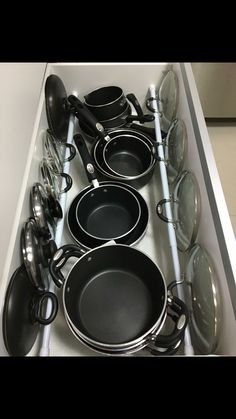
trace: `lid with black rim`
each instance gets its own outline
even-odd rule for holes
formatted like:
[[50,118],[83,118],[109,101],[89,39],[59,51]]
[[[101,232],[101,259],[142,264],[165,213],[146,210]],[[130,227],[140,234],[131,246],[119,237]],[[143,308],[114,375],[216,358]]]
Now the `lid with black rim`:
[[45,86],[45,102],[47,119],[49,128],[52,132],[53,136],[61,141],[66,141],[67,137],[69,122],[70,113],[67,107],[67,95],[65,87],[61,79],[56,75],[52,74],[47,78]]
[[2,326],[3,326],[3,336],[6,349],[11,356],[24,356],[29,353],[35,342],[39,331],[39,323],[34,320],[31,314],[32,308],[32,304],[35,294],[37,291],[28,276],[25,266],[21,265],[13,274],[10,280],[5,297]]
[[166,166],[169,184],[173,183],[183,168],[184,163],[187,150],[187,140],[186,129],[185,125],[183,121],[176,118],[171,125],[165,140],[165,158],[167,161],[167,166]]
[[209,354],[214,353],[217,348],[219,337],[221,317],[221,300],[219,288],[219,281],[211,258],[205,249],[197,243],[189,250],[185,271],[186,288],[185,286],[186,302],[190,312],[190,331],[193,345],[200,354]]
[[175,220],[176,228],[176,237],[178,249],[181,251],[185,251],[189,249],[194,242],[197,236],[200,217],[200,193],[198,184],[195,176],[192,172],[185,170],[178,177],[174,185],[173,196],[174,203],[173,208],[173,219]]
[[158,106],[161,114],[160,120],[160,124],[161,128],[164,132],[168,132],[168,131],[173,120],[175,119],[177,110],[178,102],[178,80],[176,74],[170,69],[166,74],[161,83],[158,94],[159,102]]

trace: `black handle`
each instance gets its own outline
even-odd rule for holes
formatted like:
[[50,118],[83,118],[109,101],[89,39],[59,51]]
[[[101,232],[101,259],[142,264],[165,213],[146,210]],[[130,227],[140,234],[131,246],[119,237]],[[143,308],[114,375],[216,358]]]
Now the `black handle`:
[[129,93],[131,94],[127,94],[126,97],[131,103],[134,107],[136,111],[138,116],[141,117],[143,117],[144,116],[143,111],[137,98],[133,93]]
[[53,195],[49,194],[48,195],[48,206],[51,217],[55,218],[59,218],[60,220],[63,216],[63,213],[62,208],[58,200],[53,197]]
[[[149,135],[153,141],[156,141],[155,130],[155,128],[141,126],[137,124],[131,124],[131,126],[130,127],[138,130]],[[168,134],[162,131],[161,132],[162,139],[166,138],[167,135]]]
[[[169,309],[172,311],[167,313],[174,323],[175,324],[174,329],[169,335],[157,335],[154,342],[154,348],[152,345],[151,352],[152,354],[159,355],[168,354],[169,351],[173,351],[178,344],[178,348],[179,347],[178,343],[184,339],[185,330],[189,320],[189,315],[187,307],[184,302],[175,296],[170,296],[172,297],[168,297],[167,304],[167,310]],[[160,350],[158,348],[166,349],[166,351]]]
[[129,115],[125,117],[125,120],[128,122],[139,121],[137,122],[143,123],[147,122],[151,122],[156,118],[153,115],[148,114],[141,116]]
[[[43,325],[47,325],[51,323],[55,318],[57,314],[58,310],[58,300],[55,294],[54,294],[50,292],[42,292],[36,294],[31,302],[32,306],[31,307],[31,316],[33,323],[37,322]],[[43,312],[45,308],[45,300],[49,300],[50,298],[52,305],[52,306],[50,315],[46,318],[44,317]]]
[[82,135],[81,134],[78,134],[74,135],[74,141],[83,162],[84,167],[89,181],[90,182],[97,179],[97,177],[94,165],[86,144],[84,139]]
[[66,180],[66,185],[64,189],[60,191],[60,194],[68,192],[71,188],[73,183],[72,179],[70,175],[65,173],[60,173],[60,176]]
[[156,212],[159,218],[163,221],[169,223],[173,223],[173,224],[177,223],[177,220],[171,219],[163,215],[163,205],[165,205],[167,203],[178,202],[178,201],[172,198],[168,199],[164,199],[160,200],[156,206]]
[[70,150],[70,154],[69,157],[65,158],[64,162],[65,161],[66,162],[70,161],[74,158],[76,154],[76,150],[74,146],[71,144],[66,143],[62,143],[62,145]]
[[93,130],[94,134],[107,141],[109,138],[108,134],[105,130],[104,128],[94,115],[87,109],[84,105],[76,96],[72,95],[71,94],[68,98],[69,103],[72,105],[71,113],[72,111],[78,119],[82,117],[92,130]]
[[76,245],[65,245],[58,249],[56,253],[54,254],[53,258],[50,262],[49,267],[49,271],[55,284],[60,288],[64,283],[65,279],[63,275],[60,270],[65,264],[70,257],[76,257],[80,258],[85,252],[80,248]]

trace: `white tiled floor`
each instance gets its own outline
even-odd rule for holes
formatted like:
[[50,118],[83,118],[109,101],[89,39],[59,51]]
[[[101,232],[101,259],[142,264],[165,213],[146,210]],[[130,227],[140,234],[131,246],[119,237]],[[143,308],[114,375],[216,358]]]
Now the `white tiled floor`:
[[224,194],[235,235],[236,235],[236,123],[207,123],[208,132],[212,145],[219,174],[221,181]]

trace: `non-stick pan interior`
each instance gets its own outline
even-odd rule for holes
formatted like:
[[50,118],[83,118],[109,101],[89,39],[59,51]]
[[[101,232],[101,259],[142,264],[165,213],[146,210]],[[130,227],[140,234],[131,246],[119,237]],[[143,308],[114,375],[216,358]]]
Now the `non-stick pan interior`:
[[[76,220],[76,210],[77,204],[85,192],[90,189],[94,188],[92,186],[87,189],[87,188],[78,194],[74,199],[70,205],[69,210],[67,216],[67,221],[70,232],[73,237],[79,244],[88,249],[92,249],[105,243],[105,241],[100,240],[93,238],[85,233],[82,229],[80,229]],[[132,192],[136,197],[140,205],[141,211],[141,216],[137,225],[135,229],[128,235],[116,240],[116,243],[131,245],[139,241],[145,232],[147,227],[149,217],[149,213],[146,201],[144,199],[139,193],[138,191],[126,184],[126,188]],[[106,185],[106,182],[101,182],[100,185]],[[109,182],[109,184],[113,184],[113,182]]]
[[165,288],[162,276],[155,264],[144,254],[130,247],[118,245],[95,249],[87,254],[75,265],[70,273],[66,286],[64,296],[66,309],[70,320],[80,333],[95,341],[107,344],[120,344],[130,342],[141,336],[154,326],[162,313],[165,302]]
[[129,233],[138,223],[140,216],[140,206],[136,197],[129,191],[123,187],[112,185],[108,185],[95,188],[84,195],[78,203],[77,210],[77,221],[81,227],[89,234],[98,238],[105,239],[115,239]]

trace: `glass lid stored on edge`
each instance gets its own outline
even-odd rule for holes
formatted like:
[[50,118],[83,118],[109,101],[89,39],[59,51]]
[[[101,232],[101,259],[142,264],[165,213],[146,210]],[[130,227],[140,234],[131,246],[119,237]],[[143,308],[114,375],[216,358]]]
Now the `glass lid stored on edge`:
[[217,347],[219,335],[221,315],[221,308],[220,295],[218,285],[218,279],[211,260],[206,251],[197,243],[190,249],[185,271],[186,288],[185,286],[186,302],[190,312],[190,331],[193,345],[200,354],[207,354],[214,353]]
[[159,97],[159,111],[161,112],[160,123],[162,130],[167,133],[173,120],[175,119],[177,110],[178,100],[178,80],[176,74],[171,70],[169,70],[162,81],[160,86],[158,95]]
[[176,222],[176,237],[178,249],[181,251],[187,251],[194,242],[197,236],[199,222],[200,216],[200,194],[198,184],[196,179],[193,173],[189,171],[185,170],[179,176],[176,180],[173,192],[173,198],[174,202],[173,209],[173,217]]
[[165,140],[165,158],[168,162],[166,167],[168,176],[168,180],[169,184],[173,183],[181,171],[183,167],[185,159],[187,148],[187,137],[185,123],[181,120],[175,119],[172,123]]

